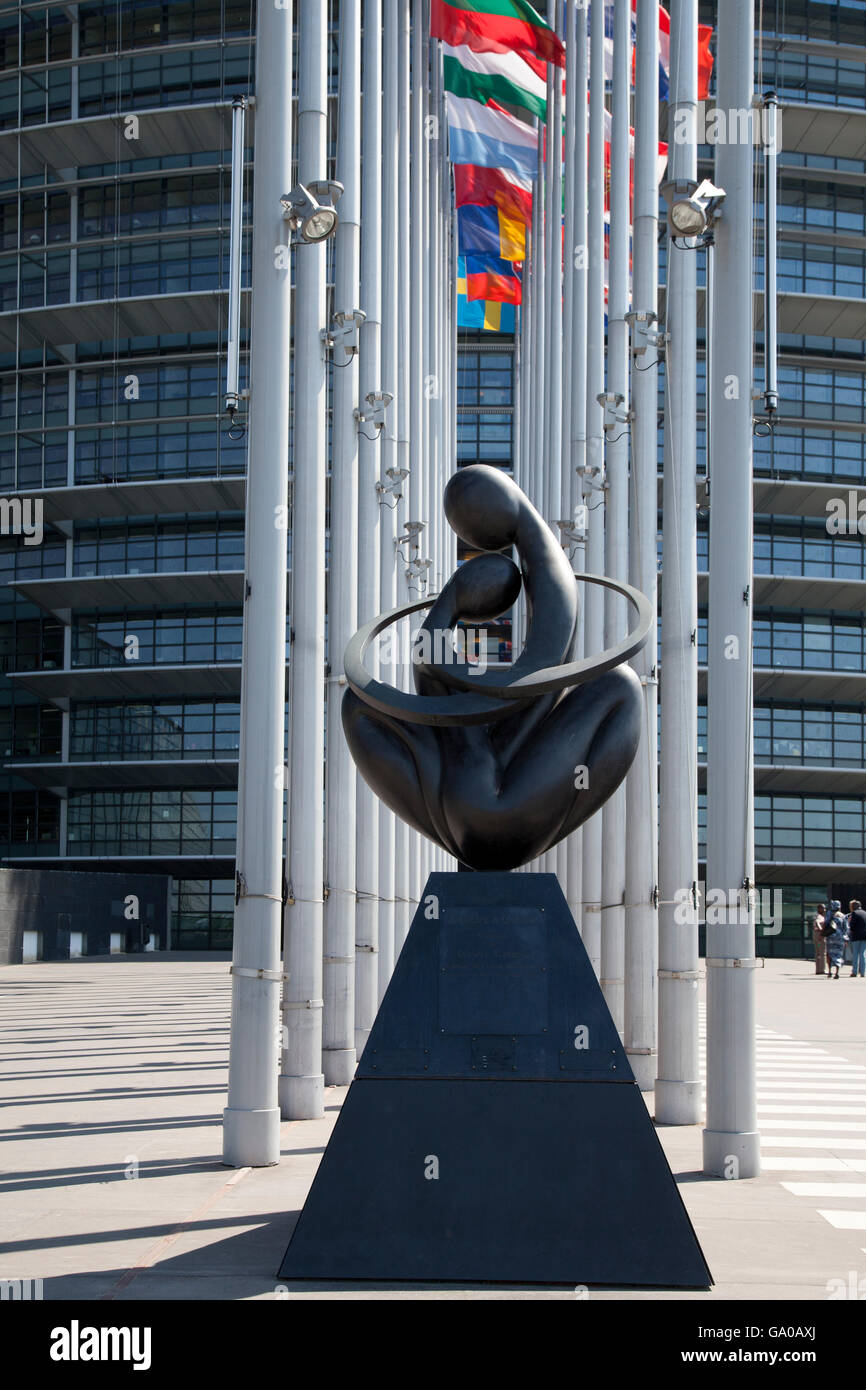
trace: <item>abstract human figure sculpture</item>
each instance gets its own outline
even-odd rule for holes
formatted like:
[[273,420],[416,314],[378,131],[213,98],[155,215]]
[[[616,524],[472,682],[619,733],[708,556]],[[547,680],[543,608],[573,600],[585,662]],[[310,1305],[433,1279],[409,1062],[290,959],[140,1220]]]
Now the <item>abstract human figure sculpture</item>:
[[[637,612],[638,623],[625,641],[599,655],[573,660],[578,621],[578,588],[566,557],[547,525],[516,484],[498,469],[475,464],[459,470],[446,487],[443,504],[450,526],[471,548],[484,552],[460,566],[437,597],[396,609],[362,628],[346,649],[345,667],[348,684],[342,707],[342,723],[356,764],[373,791],[399,816],[475,871],[507,870],[535,858],[567,836],[597,810],[623,780],[639,746],[641,707],[640,682],[625,662],[645,645],[652,621],[649,603],[638,591],[595,576],[580,576],[622,594]],[[488,622],[509,609],[520,593],[525,588],[528,630],[523,650],[509,670],[479,673],[465,659],[435,663],[425,657],[444,632],[450,636],[458,622]],[[372,640],[391,623],[427,606],[430,610],[416,640],[419,657],[413,661],[415,695],[379,683],[365,670],[362,656]],[[520,568],[501,551],[515,550]]]

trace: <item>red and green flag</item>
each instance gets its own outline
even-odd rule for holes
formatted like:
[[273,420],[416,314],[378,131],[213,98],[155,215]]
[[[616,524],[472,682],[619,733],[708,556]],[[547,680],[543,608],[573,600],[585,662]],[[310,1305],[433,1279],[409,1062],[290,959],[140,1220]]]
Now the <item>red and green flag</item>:
[[539,62],[549,62],[564,68],[564,47],[558,36],[526,0],[431,0],[431,35],[454,47],[464,45],[478,52],[515,53],[536,67]]

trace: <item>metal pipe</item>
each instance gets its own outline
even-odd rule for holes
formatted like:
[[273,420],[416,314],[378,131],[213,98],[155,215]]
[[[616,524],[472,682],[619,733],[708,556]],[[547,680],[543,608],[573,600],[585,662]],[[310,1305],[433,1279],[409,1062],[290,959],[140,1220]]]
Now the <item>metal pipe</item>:
[[230,204],[230,236],[226,368],[226,386],[225,409],[233,416],[239,405],[240,314],[243,225],[244,145],[246,99],[238,96],[232,103],[232,162]]
[[[752,504],[753,268],[752,130],[739,130],[739,138],[716,146],[715,183],[727,193],[716,231],[715,306],[711,352],[713,364],[712,457],[726,457],[725,469],[714,469],[710,513],[708,648],[707,901],[713,893],[742,893],[742,907],[718,912],[723,921],[713,921],[707,909],[707,1117],[703,1143],[704,1171],[731,1178],[749,1178],[760,1173],[760,1138],[757,1128],[755,1053],[754,805],[753,801],[752,664],[753,522]],[[717,36],[717,104],[730,115],[753,111],[754,11],[750,0],[733,0],[719,9]]]
[[228,1102],[223,1114],[223,1162],[234,1167],[276,1164],[280,1157],[280,1130],[277,1081],[279,1059],[280,945],[282,909],[283,783],[274,773],[284,765],[286,583],[287,532],[274,524],[276,516],[287,516],[288,488],[291,273],[288,253],[278,263],[273,249],[288,239],[279,197],[291,188],[292,7],[261,7],[257,22],[256,83],[259,130],[255,151],[254,223],[252,249],[251,382],[245,552],[245,583],[237,833],[237,901],[234,921]]
[[[341,725],[341,701],[344,688],[343,655],[358,621],[358,525],[359,439],[354,413],[358,403],[358,357],[352,343],[350,355],[337,342],[333,348],[332,447],[330,501],[330,563],[328,581],[328,676],[326,790],[327,843],[326,872],[328,893],[323,912],[323,1072],[326,1085],[349,1085],[356,1063],[355,1037],[356,772]],[[335,244],[334,306],[345,326],[354,325],[360,292],[361,31],[360,0],[341,0],[339,37],[340,53],[336,177],[343,185]]]
[[[409,248],[410,226],[410,45],[409,34],[410,0],[398,0],[397,104],[398,163],[396,170],[397,257],[393,264],[396,282],[398,348],[397,353],[397,464],[407,474],[401,485],[396,521],[400,544],[395,552],[398,603],[408,602],[414,596],[409,591],[406,572],[411,545],[403,542],[407,522],[416,519],[412,503],[418,483],[411,470],[409,435],[410,398],[410,286],[411,278]],[[408,930],[412,879],[413,843],[417,842],[416,833],[400,816],[395,820],[395,923],[394,956],[396,961]],[[393,629],[399,652],[398,686],[409,689],[409,624],[403,621]]]
[[[600,574],[604,569],[604,502],[605,496],[603,410],[597,399],[604,389],[604,98],[605,76],[604,51],[605,6],[598,4],[591,8],[590,83],[590,104],[588,134],[587,266],[586,472],[582,481],[587,517],[586,567],[590,573]],[[601,914],[602,812],[597,812],[582,828],[584,944],[596,974],[601,974]],[[602,651],[604,644],[604,600],[599,586],[591,586],[585,596],[584,649],[586,655]]]
[[[290,756],[290,832],[289,889],[284,952],[286,976],[283,995],[284,1043],[279,1088],[281,1112],[286,1119],[318,1118],[324,1113],[324,1079],[322,1071],[324,810],[325,537],[327,452],[327,368],[321,331],[326,327],[326,245],[320,243],[299,246],[297,253],[294,347],[295,385],[292,532],[292,608]],[[327,164],[327,8],[313,0],[299,0],[298,177],[306,187],[326,177]]]
[[[608,336],[608,418],[606,447],[608,488],[606,511],[605,574],[624,582],[628,576],[629,338],[628,330],[630,213],[629,200],[629,104],[631,77],[631,0],[615,0],[614,11],[610,194]],[[616,1027],[624,1031],[624,1004],[626,788],[623,783],[603,807],[602,913],[602,987]],[[612,645],[626,634],[627,616],[623,599],[609,593],[605,597],[605,645]]]
[[[565,449],[563,487],[563,517],[568,517],[572,534],[571,544],[572,568],[578,574],[585,566],[585,532],[583,510],[582,477],[586,463],[587,285],[587,207],[588,185],[587,145],[588,127],[588,38],[586,9],[574,0],[567,0],[566,41],[566,226],[564,267],[565,285],[564,311],[567,335],[564,368],[563,413],[563,441]],[[566,876],[568,904],[579,930],[583,932],[583,888],[582,833],[580,829],[567,838]],[[575,658],[583,655],[583,593]]]
[[[399,170],[399,0],[384,0],[383,110],[382,307],[382,359],[383,387],[394,397],[386,411],[382,445],[382,478],[380,544],[380,604],[383,612],[397,605],[397,506],[395,474],[399,466],[399,406],[397,398],[400,389],[399,352],[398,284],[395,269],[399,262],[398,188]],[[384,803],[380,803],[379,828],[380,921],[379,926],[379,991],[380,1001],[390,979],[395,958],[396,818]],[[381,667],[381,679],[394,685],[398,674],[398,664],[394,657],[394,642],[389,642]]]
[[[381,391],[381,280],[382,0],[364,0],[363,48],[361,281],[360,302],[366,316],[360,331],[359,391],[361,416],[373,413],[368,397]],[[355,985],[355,1047],[360,1057],[378,1009],[379,903],[379,801],[362,777],[356,777],[356,879],[357,883]],[[361,622],[368,621],[380,612],[379,567],[381,512],[377,490],[382,458],[381,431],[366,418],[358,421],[359,439],[358,520],[358,615]],[[375,657],[371,653],[369,669],[374,670]]]
[[763,125],[764,177],[764,266],[765,288],[764,296],[765,408],[770,417],[778,410],[777,347],[777,129],[778,99],[775,92],[769,92],[763,97],[766,120]]
[[[632,317],[632,396],[633,406],[630,529],[631,553],[630,582],[647,596],[655,613],[657,598],[657,433],[658,353],[645,335],[656,328],[658,270],[658,94],[659,50],[658,0],[643,0],[637,11],[634,140],[633,306],[636,314],[646,315],[642,321]],[[626,784],[629,820],[626,857],[625,966],[625,1048],[640,1090],[652,1090],[657,1072],[657,712],[656,627],[654,622],[647,645],[632,663],[643,687],[643,712],[640,744]]]
[[[426,558],[430,529],[430,514],[428,502],[427,455],[425,446],[424,371],[425,298],[424,171],[424,97],[426,85],[425,54],[426,27],[423,0],[412,0],[410,123],[411,142],[410,156],[409,295],[410,301],[409,448],[414,520],[427,523],[419,539],[418,559]],[[429,841],[413,831],[413,856],[409,895],[414,901],[419,898],[427,878]]]
[[[657,1119],[669,1124],[697,1124],[701,1117],[698,1045],[697,816],[697,639],[698,617],[696,546],[696,252],[678,248],[667,238],[666,362],[661,668],[664,682],[661,701],[659,835],[659,1054],[655,1090]],[[697,165],[697,0],[672,0],[671,15],[670,124],[680,135],[669,143],[669,179],[695,182]]]

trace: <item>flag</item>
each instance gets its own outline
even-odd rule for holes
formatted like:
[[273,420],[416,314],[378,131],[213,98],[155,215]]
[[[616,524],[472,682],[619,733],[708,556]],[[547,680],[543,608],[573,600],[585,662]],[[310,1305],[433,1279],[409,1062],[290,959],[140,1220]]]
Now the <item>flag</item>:
[[524,261],[526,253],[525,225],[507,218],[498,208],[469,205],[458,208],[458,249],[460,253],[479,253],[507,261]]
[[710,46],[710,42],[713,36],[713,29],[706,25],[698,25],[698,100],[706,100],[709,94],[709,83],[713,70],[714,61]]
[[[698,24],[698,100],[706,100],[709,90],[709,82],[713,67],[713,56],[710,50],[710,41],[713,35],[712,26]],[[669,100],[670,57],[670,14],[660,5],[659,10],[659,42],[660,88],[659,95],[661,100]],[[632,9],[637,10],[637,0],[632,0]]]
[[486,168],[471,164],[453,164],[456,204],[458,208],[467,205],[495,206],[509,218],[529,226],[532,218],[532,179],[513,172],[494,168]]
[[515,53],[536,65],[539,61],[564,66],[564,47],[557,35],[526,0],[431,0],[431,35],[453,46],[464,44],[478,52]]
[[515,53],[477,52],[466,45],[452,46],[442,43],[444,87],[458,96],[470,98],[485,105],[492,99],[499,103],[520,107],[530,116],[536,116],[545,122],[547,109],[546,84],[526,62]]
[[[670,58],[670,14],[659,5],[659,99],[665,101],[669,99]],[[710,50],[710,43],[714,31],[710,25],[698,25],[698,100],[704,100],[708,97],[710,79],[713,69],[713,56]],[[613,62],[613,0],[605,0],[605,75],[607,80],[612,80]],[[632,0],[632,43],[635,38],[635,15],[637,8],[637,0]],[[633,52],[633,75],[635,57]]]
[[483,255],[467,254],[465,258],[467,295],[468,300],[488,300],[511,304],[521,303],[522,294],[522,265]]
[[457,329],[492,332],[511,333],[516,332],[516,310],[514,305],[495,301],[475,300],[469,301],[467,297],[466,271],[464,257],[458,259],[457,300]]
[[451,159],[454,164],[473,164],[488,168],[509,170],[531,180],[537,164],[537,135],[535,129],[495,105],[482,105],[475,101],[446,91],[445,95]]

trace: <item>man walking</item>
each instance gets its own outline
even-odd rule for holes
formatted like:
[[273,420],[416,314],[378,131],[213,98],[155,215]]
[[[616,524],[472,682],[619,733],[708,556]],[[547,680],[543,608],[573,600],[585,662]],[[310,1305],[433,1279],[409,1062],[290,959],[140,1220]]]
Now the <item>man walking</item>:
[[851,977],[866,977],[866,915],[859,900],[853,899],[849,904],[848,929],[852,952],[852,966]]

